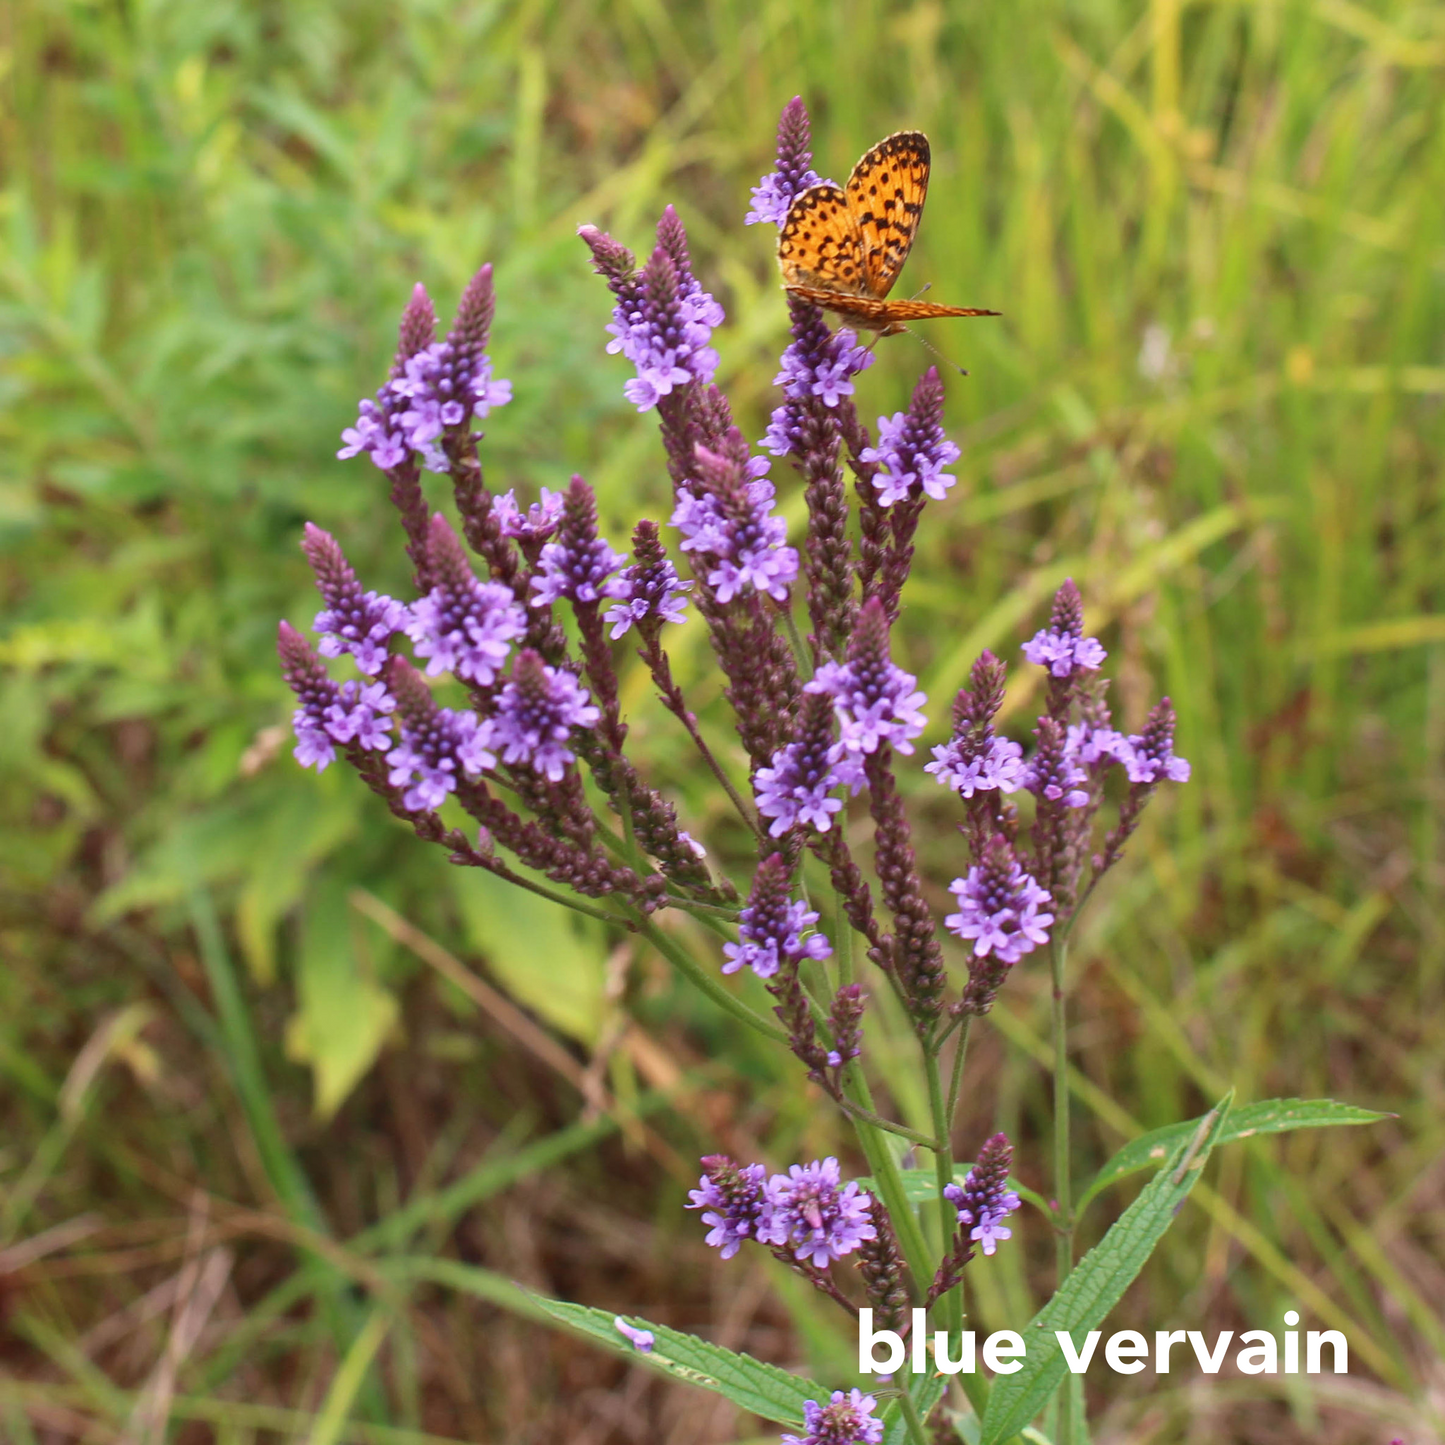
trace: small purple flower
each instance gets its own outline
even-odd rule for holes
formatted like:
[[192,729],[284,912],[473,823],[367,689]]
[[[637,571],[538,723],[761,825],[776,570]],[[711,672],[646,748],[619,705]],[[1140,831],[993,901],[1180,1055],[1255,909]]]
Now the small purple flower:
[[856,333],[846,328],[831,332],[820,308],[789,297],[793,339],[782,355],[780,370],[773,383],[783,388],[785,401],[774,410],[762,445],[776,456],[796,453],[803,440],[804,413],[811,398],[820,400],[825,407],[836,408],[842,398],[855,392],[852,377],[873,364],[875,357],[872,349],[858,346]]
[[1163,779],[1182,782],[1190,779],[1191,767],[1188,761],[1173,754],[1175,716],[1168,698],[1164,698],[1151,712],[1142,733],[1128,738],[1129,755],[1123,759],[1131,783],[1152,785]]
[[383,669],[390,637],[403,629],[408,617],[406,606],[393,598],[363,589],[334,538],[308,521],[304,529],[303,548],[314,571],[326,608],[317,614],[313,626],[322,635],[318,651],[328,659],[350,652],[362,672],[373,677]]
[[560,536],[542,547],[537,573],[531,579],[532,604],[535,608],[564,597],[576,602],[595,603],[604,598],[625,598],[629,588],[623,579],[614,575],[627,560],[596,533],[595,501],[584,479],[575,475],[564,499]]
[[959,912],[946,917],[945,925],[961,939],[973,940],[973,955],[978,958],[992,955],[1009,966],[1048,941],[1048,930],[1054,919],[1053,913],[1041,911],[1053,902],[1050,894],[1022,869],[1005,840],[996,836],[985,851],[983,861],[973,866],[965,878],[955,879],[948,887],[958,900]]
[[613,1322],[616,1329],[641,1353],[650,1353],[654,1347],[655,1337],[652,1331],[631,1326],[621,1316],[615,1316]]
[[418,658],[427,659],[426,673],[432,677],[446,672],[484,687],[493,683],[503,667],[512,642],[526,634],[526,614],[508,587],[498,582],[480,582],[471,570],[458,538],[443,515],[434,516],[427,538],[428,571],[436,582],[427,595],[412,604],[406,630]]
[[801,1437],[788,1433],[781,1437],[780,1445],[876,1445],[883,1440],[884,1420],[872,1416],[877,1400],[854,1387],[848,1392],[834,1391],[827,1406],[811,1400],[804,1401],[805,1435]]
[[624,396],[644,412],[676,388],[693,382],[710,383],[719,360],[710,343],[712,330],[724,321],[722,308],[691,274],[684,229],[670,205],[658,225],[658,243],[640,275],[630,272],[631,256],[593,227],[582,232],[617,298],[609,333],[608,353],[622,352],[638,374],[624,386]]
[[473,712],[441,708],[424,717],[402,715],[400,743],[387,754],[390,784],[406,788],[402,805],[412,812],[436,810],[457,787],[459,772],[473,777],[496,764],[496,755],[489,750],[492,730],[491,720],[481,720]]
[[792,200],[805,189],[821,183],[821,179],[811,167],[810,128],[806,109],[800,97],[796,97],[783,108],[777,134],[777,159],[774,169],[764,176],[758,186],[753,188],[750,210],[744,219],[745,224],[768,223],[782,226]]
[[279,625],[278,646],[283,675],[300,703],[291,721],[297,742],[293,755],[303,767],[315,766],[320,773],[335,759],[335,744],[353,742],[368,750],[378,750],[388,745],[391,723],[388,716],[396,707],[396,700],[382,682],[363,684],[351,681],[339,686],[327,674],[323,662],[299,633],[284,621]]
[[1024,787],[1040,799],[1055,802],[1061,801],[1069,808],[1083,808],[1091,801],[1087,789],[1088,775],[1075,756],[1062,746],[1055,755],[1041,734],[1041,746],[1025,769]]
[[[338,457],[345,458],[367,451],[376,465],[387,470],[400,464],[411,451],[418,451],[427,470],[446,471],[448,462],[439,442],[445,432],[464,427],[472,417],[485,418],[491,409],[511,401],[511,382],[492,378],[490,361],[483,349],[492,314],[491,268],[488,264],[471,280],[459,304],[456,322],[445,341],[425,344],[401,359],[387,383],[378,391],[376,401],[363,400],[356,426],[345,430]],[[417,309],[418,297],[415,292],[407,313]]]
[[617,594],[622,600],[607,610],[603,620],[611,626],[611,637],[615,640],[623,636],[636,624],[647,634],[646,623],[657,625],[663,622],[682,623],[687,600],[685,593],[691,589],[693,582],[680,580],[672,561],[665,556],[656,562],[635,563],[624,570],[621,580],[627,590]]
[[1069,725],[1066,736],[1065,751],[1067,757],[1088,768],[1116,762],[1128,765],[1134,755],[1130,739],[1110,727],[1082,722]]
[[528,543],[541,543],[547,541],[556,531],[562,516],[563,494],[543,487],[539,501],[531,504],[524,512],[516,501],[514,491],[509,491],[494,499],[493,510],[503,535]]
[[985,1255],[994,1255],[999,1241],[1011,1238],[1011,1230],[1003,1223],[1020,1205],[1019,1194],[1007,1188],[1007,1176],[1012,1150],[1006,1136],[1000,1133],[987,1140],[980,1151],[978,1160],[966,1177],[962,1186],[951,1184],[945,1187],[943,1196],[956,1206],[958,1224],[970,1227],[969,1238],[980,1244]]
[[871,1196],[861,1191],[855,1180],[841,1186],[838,1159],[831,1157],[805,1165],[791,1165],[787,1175],[774,1175],[767,1183],[765,1215],[756,1232],[761,1243],[792,1248],[795,1258],[821,1269],[858,1248],[863,1241],[878,1237],[870,1216]]
[[878,464],[884,469],[872,477],[881,505],[890,506],[922,491],[936,500],[941,500],[957,479],[942,469],[960,457],[960,448],[943,434],[942,421],[943,392],[936,368],[930,367],[917,384],[908,410],[878,419],[879,434],[877,444],[861,451],[859,460]]
[[982,740],[970,733],[933,747],[932,754],[935,761],[925,765],[925,772],[935,775],[941,784],[958,792],[963,799],[972,798],[976,792],[995,791],[1009,795],[1024,786],[1026,774],[1021,745],[1009,739],[995,736]]
[[756,1229],[765,1207],[765,1169],[762,1164],[738,1165],[726,1156],[714,1155],[701,1159],[705,1171],[699,1182],[699,1188],[689,1191],[689,1203],[684,1207],[702,1210],[701,1221],[711,1227],[705,1243],[720,1250],[721,1258],[725,1260],[735,1255],[744,1239],[756,1237]]
[[847,663],[825,662],[805,688],[805,692],[830,695],[841,722],[841,739],[847,750],[871,755],[883,742],[905,755],[913,753],[912,740],[922,733],[927,720],[919,710],[927,696],[916,689],[916,678],[894,665],[889,658],[887,617],[878,598],[871,598],[860,610],[857,626],[850,641]]
[[682,532],[681,550],[693,552],[698,561],[707,558],[716,563],[706,575],[720,602],[726,603],[750,587],[781,602],[787,599],[788,589],[797,576],[799,563],[797,551],[786,544],[786,522],[771,512],[776,487],[764,475],[771,463],[766,458],[725,455],[697,447],[698,482],[680,490],[671,522]]
[[728,975],[748,966],[762,980],[775,976],[782,965],[794,966],[804,958],[823,959],[831,956],[831,946],[824,934],[804,932],[818,922],[819,914],[807,908],[806,903],[789,899],[789,874],[779,854],[773,854],[757,870],[747,906],[739,914],[739,943],[724,944],[725,961],[721,971]]
[[832,710],[827,697],[814,695],[806,700],[799,738],[775,752],[769,766],[758,769],[753,783],[759,814],[772,820],[770,835],[778,838],[799,823],[813,826],[819,833],[829,832],[833,815],[842,811],[843,801],[831,795],[838,786],[849,786],[855,796],[865,781],[858,755],[833,739]]
[[543,663],[541,657],[530,648],[519,652],[511,677],[498,698],[493,724],[493,740],[509,765],[525,764],[555,782],[560,780],[575,754],[566,745],[573,727],[592,727],[600,718],[600,709],[590,704],[586,690],[572,673]]
[[1087,671],[1097,671],[1108,654],[1096,639],[1083,636],[1082,600],[1073,579],[1066,579],[1056,594],[1048,628],[1040,630],[1022,649],[1028,662],[1048,668],[1053,678],[1066,679]]

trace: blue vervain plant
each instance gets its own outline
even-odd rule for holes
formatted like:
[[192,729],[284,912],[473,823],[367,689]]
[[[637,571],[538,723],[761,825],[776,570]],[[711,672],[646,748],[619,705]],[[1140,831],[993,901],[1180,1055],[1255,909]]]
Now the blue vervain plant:
[[[1083,1337],[1122,1296],[1220,1142],[1244,1134],[1378,1118],[1328,1101],[1271,1101],[1231,1113],[1231,1100],[1120,1154],[1079,1194],[1071,1177],[1066,948],[1076,918],[1162,784],[1188,781],[1166,697],[1133,735],[1113,727],[1099,641],[1086,634],[1080,591],[1068,580],[1023,656],[1048,677],[1030,751],[994,727],[1007,687],[1005,662],[984,651],[952,705],[952,733],[922,768],[958,799],[965,868],[949,886],[958,907],[942,924],[967,945],[967,979],[952,983],[916,862],[897,770],[914,765],[927,700],[891,652],[923,508],[946,500],[959,450],[942,431],[943,387],[934,367],[918,380],[909,407],[868,430],[856,411],[856,379],[874,357],[813,305],[790,296],[791,339],[774,382],[783,392],[757,455],[733,420],[710,341],[723,311],[694,275],[683,224],[669,206],[645,261],[593,226],[579,232],[615,300],[609,348],[632,364],[625,398],[660,421],[684,580],[654,518],[638,521],[626,556],[600,535],[594,494],[582,477],[528,505],[485,484],[473,422],[511,398],[485,354],[494,303],[490,266],[468,285],[444,341],[422,286],[405,307],[391,376],[343,435],[342,458],[365,453],[390,481],[417,592],[409,603],[365,590],[333,537],[309,525],[303,543],[324,601],[316,649],[283,621],[278,649],[296,699],[296,759],[320,770],[342,756],[400,818],[459,865],[480,868],[643,938],[727,1012],[789,1050],[854,1129],[871,1177],[846,1181],[832,1156],[770,1175],[762,1164],[709,1155],[690,1201],[723,1259],[760,1246],[848,1312],[907,1338],[923,1311],[931,1350],[962,1333],[966,1265],[1008,1244],[1022,1200],[1043,1212],[1057,1242],[1057,1291],[1029,1326],[1024,1367],[991,1383],[976,1374],[910,1374],[873,1393],[828,1388],[659,1325],[559,1301],[539,1302],[555,1319],[792,1428],[791,1445],[959,1438],[1000,1445],[1041,1417],[1059,1445],[1087,1438],[1055,1330]],[[1011,1143],[981,1120],[956,1121],[969,1036],[1020,961],[1043,953],[1052,974],[1054,1055],[1054,1170],[1048,1199],[1010,1179]],[[743,897],[630,755],[613,649],[626,638],[753,840],[757,861]],[[932,1119],[926,1135],[879,1114],[871,1087],[864,1030],[871,991],[891,989],[912,1026]],[[691,605],[703,616],[750,770],[746,784],[730,776],[675,681],[665,638]],[[756,189],[748,223],[780,224],[796,192],[813,183],[807,111],[797,98],[782,111],[775,167]],[[1077,1207],[1116,1177],[1163,1162],[1163,1168],[1093,1251],[1075,1262]],[[799,551],[775,510],[774,459],[801,475],[809,520]],[[655,920],[665,908],[691,913],[721,938],[714,958],[699,957]],[[855,859],[844,824],[852,801],[865,795],[874,841],[869,869]],[[721,980],[746,968],[765,984],[777,1022],[754,1011]],[[421,471],[448,476],[458,521],[428,509]],[[802,880],[807,852],[827,870],[832,900],[809,895]],[[931,1168],[902,1170],[889,1135],[931,1155]],[[439,706],[428,680],[449,676],[462,707]],[[971,1168],[955,1162],[954,1135],[979,1141]],[[346,654],[360,677],[335,682],[325,662]]]

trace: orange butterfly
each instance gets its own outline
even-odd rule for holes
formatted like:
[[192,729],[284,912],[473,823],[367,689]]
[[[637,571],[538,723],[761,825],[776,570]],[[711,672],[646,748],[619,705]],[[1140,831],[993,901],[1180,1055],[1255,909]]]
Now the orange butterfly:
[[822,183],[800,192],[791,202],[779,236],[778,258],[785,289],[792,295],[833,312],[851,326],[888,335],[904,330],[906,321],[935,317],[999,315],[993,310],[949,306],[918,300],[886,300],[907,258],[918,229],[931,170],[929,140],[919,131],[902,131],[886,137],[862,155],[844,188]]

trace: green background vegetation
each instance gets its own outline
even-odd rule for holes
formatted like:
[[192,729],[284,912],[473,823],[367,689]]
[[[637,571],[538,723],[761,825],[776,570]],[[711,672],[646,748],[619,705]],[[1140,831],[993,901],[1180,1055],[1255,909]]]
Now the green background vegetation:
[[[843,1145],[789,1062],[761,1052],[644,954],[446,863],[385,815],[353,777],[294,767],[273,647],[278,616],[306,626],[317,604],[296,543],[305,518],[336,532],[370,586],[405,594],[407,569],[378,471],[332,460],[338,433],[385,374],[401,304],[422,279],[445,315],[480,261],[496,263],[495,361],[517,399],[493,418],[482,456],[493,486],[535,489],[581,470],[598,488],[610,536],[668,505],[656,429],[621,400],[624,363],[602,355],[610,301],[573,232],[589,220],[643,251],[662,204],[679,206],[702,280],[727,306],[720,379],[757,436],[786,324],[765,228],[741,225],[785,99],[811,105],[818,170],[836,177],[888,130],[924,128],[935,154],[928,213],[901,289],[1006,312],[1003,321],[934,324],[927,337],[971,373],[946,380],[961,486],[928,514],[900,646],[939,718],[981,646],[1015,658],[1061,578],[1073,574],[1110,652],[1116,708],[1134,728],[1159,690],[1173,696],[1195,780],[1165,796],[1076,939],[1079,1169],[1219,1096],[1328,1095],[1398,1113],[1382,1127],[1314,1132],[1227,1150],[1117,1317],[1145,1329],[1275,1327],[1287,1307],[1350,1334],[1352,1374],[1326,1383],[1097,1378],[1098,1440],[1435,1440],[1445,1346],[1442,831],[1445,313],[1445,11],[1413,0],[987,4],[597,3],[13,1],[0,16],[0,1433],[6,1440],[351,1441],[724,1441],[753,1428],[708,1397],[667,1386],[485,1300],[494,1270],[554,1294],[711,1331],[727,1345],[844,1380],[852,1347],[837,1323],[766,1261],[716,1265],[681,1206],[697,1154],[720,1148],[779,1164]],[[1022,966],[970,1061],[964,1155],[994,1126],[1018,1139],[1021,1178],[1047,1179],[1046,988]],[[624,680],[641,756],[726,863],[744,859],[637,667]],[[1034,1227],[975,1272],[974,1312],[986,1328],[1017,1324],[1048,1277],[1049,1241]],[[929,357],[904,336],[859,383],[864,416],[895,410]],[[909,778],[937,903],[958,865],[949,807]],[[677,660],[718,739],[727,738],[704,636],[688,627]],[[1093,1235],[1129,1195],[1114,1189],[1092,1208]],[[1030,694],[1020,670],[1009,725],[1024,730]]]

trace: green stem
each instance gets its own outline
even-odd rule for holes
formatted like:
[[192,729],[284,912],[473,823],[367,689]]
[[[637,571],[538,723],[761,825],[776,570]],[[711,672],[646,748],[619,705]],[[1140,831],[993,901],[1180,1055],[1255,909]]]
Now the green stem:
[[[1056,1289],[1062,1288],[1072,1268],[1074,1222],[1072,1213],[1070,1101],[1065,980],[1067,943],[1054,938],[1050,944],[1052,979],[1052,1018],[1054,1042],[1054,1174],[1056,1261]],[[1075,1434],[1072,1392],[1066,1378],[1059,1397],[1060,1408],[1058,1445],[1074,1445]]]
[[913,1130],[904,1125],[891,1121],[872,1111],[865,1109],[845,1096],[839,1102],[840,1106],[849,1117],[903,1138],[910,1142],[936,1151],[936,1141],[933,1137]]
[[777,610],[781,616],[798,668],[800,676],[804,682],[811,680],[813,673],[812,655],[801,637],[791,610],[780,606]]
[[[946,1258],[952,1245],[956,1213],[944,1195],[944,1189],[953,1182],[953,1160],[951,1144],[950,1116],[946,1109],[936,1044],[924,1048],[925,1069],[932,1126],[936,1139],[934,1159],[940,1241],[939,1258]],[[952,1337],[963,1327],[962,1289],[951,1290],[936,1302],[944,1327]]]
[[927,1445],[927,1437],[924,1430],[924,1423],[906,1386],[900,1392],[899,1396],[903,1415],[908,1427],[909,1438],[913,1445]]
[[674,966],[723,1009],[767,1037],[786,1044],[788,1039],[786,1032],[776,1024],[770,1022],[724,988],[715,977],[665,934],[648,918],[638,914],[637,930]]
[[974,1015],[967,1015],[963,1020],[961,1032],[954,1059],[946,1108],[946,1115],[950,1128],[955,1117]]

